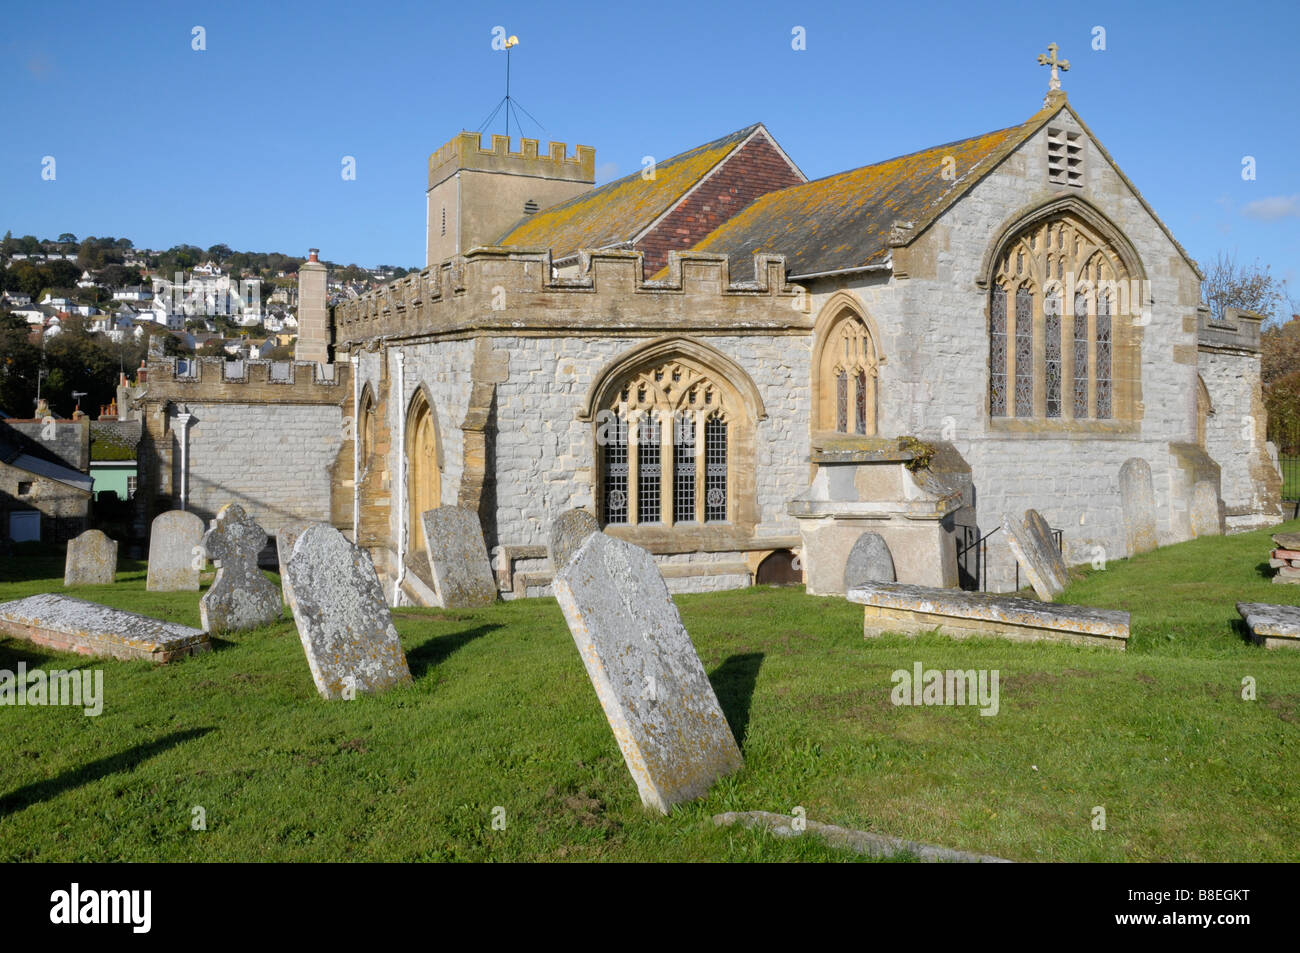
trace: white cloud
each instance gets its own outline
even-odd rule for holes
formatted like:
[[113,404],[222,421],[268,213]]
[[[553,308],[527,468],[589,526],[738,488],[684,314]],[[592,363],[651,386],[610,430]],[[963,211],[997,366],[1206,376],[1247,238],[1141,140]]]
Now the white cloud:
[[1247,217],[1263,221],[1273,221],[1286,218],[1300,218],[1300,194],[1288,196],[1272,196],[1247,203],[1243,208],[1242,213]]

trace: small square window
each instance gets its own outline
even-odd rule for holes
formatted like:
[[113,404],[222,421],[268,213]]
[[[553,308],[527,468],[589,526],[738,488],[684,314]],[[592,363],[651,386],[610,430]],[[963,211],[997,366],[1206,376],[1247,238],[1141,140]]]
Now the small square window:
[[18,482],[18,492],[20,496],[27,496],[32,492],[33,486],[33,482]]

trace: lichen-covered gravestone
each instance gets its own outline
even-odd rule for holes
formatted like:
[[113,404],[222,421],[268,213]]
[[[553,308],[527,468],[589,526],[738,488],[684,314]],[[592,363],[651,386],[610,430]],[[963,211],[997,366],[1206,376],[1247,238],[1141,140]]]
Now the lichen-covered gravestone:
[[202,520],[191,512],[176,510],[163,513],[156,517],[151,524],[146,587],[148,591],[198,591],[202,559],[195,551],[202,539],[204,528]]
[[258,567],[258,557],[268,538],[264,529],[250,518],[238,504],[227,504],[217,514],[201,541],[202,553],[218,567],[214,581],[200,602],[203,629],[210,633],[232,632],[255,628],[280,619],[282,605],[280,593]]
[[1222,535],[1222,525],[1220,513],[1218,492],[1214,482],[1204,480],[1196,483],[1194,487],[1191,515],[1192,529],[1196,536]]
[[844,570],[844,587],[846,592],[868,582],[896,582],[896,573],[891,552],[883,537],[878,532],[866,531],[858,538],[849,553]]
[[584,509],[571,509],[560,514],[553,522],[550,536],[549,553],[553,569],[558,572],[569,560],[589,535],[601,531],[595,516]]
[[553,588],[605,714],[640,793],[643,804],[667,814],[673,805],[704,795],[716,779],[740,768],[744,762],[709,679],[652,557],[645,550],[602,533],[592,533],[554,577]]
[[1007,539],[1008,545],[1033,589],[1040,599],[1050,602],[1064,590],[1058,582],[1034,534],[1011,514],[1005,514],[1003,520],[1002,527]]
[[1062,591],[1069,585],[1069,573],[1063,554],[1058,546],[1050,524],[1037,510],[1032,508],[1025,511],[1024,524],[1027,532],[1031,535],[1049,570]]
[[473,512],[459,506],[442,506],[424,513],[422,517],[426,540],[426,549],[436,595],[442,608],[466,608],[490,605],[496,601],[497,587],[478,518]]
[[1129,458],[1121,467],[1119,476],[1120,494],[1128,557],[1155,549],[1158,545],[1154,491],[1150,465],[1143,458]]
[[66,557],[64,586],[110,584],[114,583],[117,560],[118,542],[111,539],[99,530],[90,529],[68,542]]
[[277,552],[277,560],[281,583],[283,602],[288,605],[292,606],[291,585],[285,570],[297,540],[306,529],[313,524],[309,521],[291,520],[282,525],[277,531],[275,539]]
[[301,533],[282,569],[290,597],[291,609],[317,690],[326,700],[351,698],[355,692],[377,692],[412,679],[381,585],[369,556],[330,525],[314,523]]

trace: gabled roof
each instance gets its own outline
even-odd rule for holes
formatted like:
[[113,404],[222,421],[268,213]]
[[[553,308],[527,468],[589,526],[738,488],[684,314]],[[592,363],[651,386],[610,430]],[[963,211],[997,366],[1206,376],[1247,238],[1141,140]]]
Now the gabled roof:
[[906,245],[917,238],[963,195],[1062,110],[1070,114],[1199,277],[1199,267],[1071,106],[1063,93],[1050,93],[1044,107],[1020,125],[905,155],[763,195],[703,239],[693,250],[729,255],[732,275],[749,273],[754,252],[785,254],[791,279],[884,266],[889,261],[891,229],[898,221],[910,225],[902,240]]
[[91,490],[93,482],[91,477],[68,466],[55,456],[19,432],[7,426],[0,426],[0,462],[32,474],[54,480],[87,492]]
[[888,257],[891,226],[900,221],[913,223],[917,233],[996,164],[1039,129],[1060,107],[1042,109],[1025,123],[833,175],[764,195],[706,237],[694,250],[729,254],[733,274],[746,271],[754,251],[786,255],[788,275],[797,277],[883,265]]
[[519,220],[497,240],[496,245],[551,248],[555,260],[570,257],[582,249],[604,248],[631,242],[679,202],[698,184],[757,132],[771,138],[760,122],[656,164],[654,179],[644,179],[640,170],[584,194]]

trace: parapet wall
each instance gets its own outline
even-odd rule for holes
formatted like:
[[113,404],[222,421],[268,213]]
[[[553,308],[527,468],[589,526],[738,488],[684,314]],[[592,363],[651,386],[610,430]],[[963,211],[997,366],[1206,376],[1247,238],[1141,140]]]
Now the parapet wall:
[[568,156],[566,143],[549,141],[547,154],[539,155],[538,139],[520,138],[520,152],[512,152],[510,136],[491,135],[491,148],[483,149],[480,133],[462,132],[429,156],[428,185],[431,189],[457,171],[470,170],[533,176],[594,184],[595,149],[589,146],[577,145],[575,156]]
[[296,404],[340,404],[351,399],[351,366],[346,363],[326,364],[304,361],[228,360],[215,357],[194,359],[179,365],[176,358],[151,361],[146,365],[146,391],[138,400],[142,403],[177,402],[291,403]]
[[1198,313],[1198,345],[1203,348],[1228,349],[1252,352],[1258,355],[1261,351],[1261,327],[1264,317],[1256,313],[1236,308],[1226,308],[1222,320],[1213,321],[1209,309],[1205,308]]
[[769,332],[812,327],[806,293],[786,281],[784,256],[755,254],[753,279],[732,280],[726,255],[671,252],[665,277],[658,281],[645,278],[641,251],[583,251],[577,276],[556,277],[549,250],[482,247],[399,279],[335,307],[335,339],[341,349],[376,338],[401,339],[439,334],[491,331],[578,334],[584,333],[700,330]]

